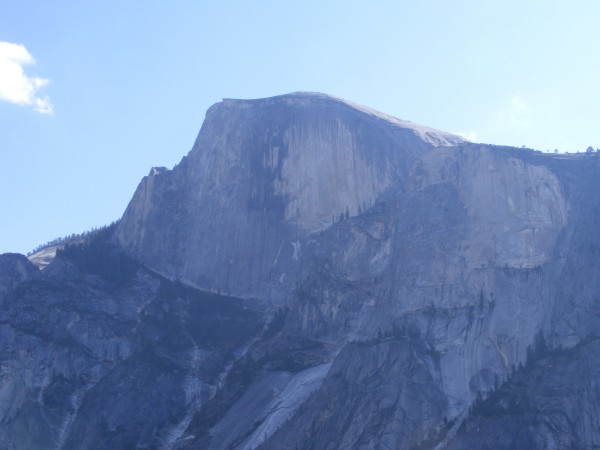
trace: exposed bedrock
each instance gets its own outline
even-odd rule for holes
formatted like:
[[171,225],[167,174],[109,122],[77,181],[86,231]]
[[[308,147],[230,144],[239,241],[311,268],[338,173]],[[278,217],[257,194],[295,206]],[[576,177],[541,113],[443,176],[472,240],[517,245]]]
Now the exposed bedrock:
[[120,222],[76,245],[58,249],[58,256],[40,271],[20,255],[0,255],[0,418],[0,443],[3,448],[323,449],[442,448],[533,448],[594,448],[599,442],[597,345],[600,320],[600,184],[598,155],[546,155],[530,150],[470,143],[458,137],[378,113],[370,109],[320,94],[298,93],[260,100],[226,100],[211,107],[193,148],[174,169],[155,168],[142,180]]

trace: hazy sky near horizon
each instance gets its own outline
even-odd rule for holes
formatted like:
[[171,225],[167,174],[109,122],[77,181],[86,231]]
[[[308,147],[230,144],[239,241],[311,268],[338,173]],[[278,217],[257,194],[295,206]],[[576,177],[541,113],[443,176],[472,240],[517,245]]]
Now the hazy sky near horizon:
[[121,216],[140,179],[154,166],[174,166],[191,148],[208,107],[224,98],[261,98],[296,91],[319,91],[361,103],[389,114],[446,131],[462,133],[479,142],[531,147],[539,150],[583,151],[588,146],[600,147],[600,61],[598,57],[600,2],[571,0],[479,1],[470,0],[376,1],[219,1],[106,1],[98,2],[0,0],[0,252],[26,252],[48,240],[111,222]]

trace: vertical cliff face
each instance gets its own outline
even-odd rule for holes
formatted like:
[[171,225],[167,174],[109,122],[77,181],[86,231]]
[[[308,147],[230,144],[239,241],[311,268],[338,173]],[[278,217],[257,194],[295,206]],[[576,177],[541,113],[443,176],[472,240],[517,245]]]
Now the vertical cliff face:
[[117,241],[129,254],[169,277],[180,279],[200,287],[248,296],[284,297],[294,285],[306,239],[343,218],[356,215],[372,206],[386,190],[402,188],[415,158],[436,145],[452,145],[462,142],[458,137],[379,115],[372,111],[319,94],[300,93],[256,101],[226,100],[211,107],[192,151],[173,171],[154,170],[143,180],[123,217],[116,234]]
[[0,332],[7,343],[2,366],[11,368],[0,383],[0,409],[6,419],[0,427],[0,444],[13,449],[29,422],[37,426],[26,442],[33,448],[161,448],[170,449],[373,448],[521,448],[592,448],[598,445],[598,365],[593,356],[598,347],[599,325],[600,184],[598,155],[546,155],[528,150],[468,143],[455,136],[393,118],[360,106],[319,94],[298,93],[262,100],[225,100],[211,108],[192,151],[172,170],[156,168],[141,182],[120,223],[97,243],[64,251],[41,274],[20,255],[0,256]]

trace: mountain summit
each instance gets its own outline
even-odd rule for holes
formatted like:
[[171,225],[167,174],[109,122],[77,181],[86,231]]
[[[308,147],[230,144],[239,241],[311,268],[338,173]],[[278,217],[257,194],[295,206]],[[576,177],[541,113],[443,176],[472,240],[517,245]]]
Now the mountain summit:
[[141,182],[115,234],[119,244],[127,253],[163,274],[202,288],[229,292],[244,296],[263,296],[274,289],[288,291],[294,284],[304,241],[313,234],[327,229],[341,218],[353,217],[377,203],[384,193],[407,186],[410,171],[416,159],[437,146],[455,146],[465,142],[462,138],[388,116],[367,108],[321,94],[311,93],[296,93],[257,100],[226,100],[211,107],[192,151],[171,171],[155,171]]
[[15,449],[341,449],[600,448],[600,359],[600,314],[598,260],[600,253],[600,155],[546,155],[531,150],[477,144],[322,94],[296,93],[259,100],[225,100],[211,107],[192,150],[174,169],[155,168],[142,180],[121,220],[60,249],[45,270],[37,270],[23,255],[0,255],[0,448]]

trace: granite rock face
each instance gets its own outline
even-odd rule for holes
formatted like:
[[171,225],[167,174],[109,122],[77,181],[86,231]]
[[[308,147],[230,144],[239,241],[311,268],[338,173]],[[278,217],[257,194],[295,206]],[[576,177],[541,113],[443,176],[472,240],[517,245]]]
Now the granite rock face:
[[437,144],[450,145],[463,141],[458,137],[393,119],[382,118],[381,114],[324,96],[299,93],[275,98],[254,101],[226,100],[211,107],[192,151],[171,171],[156,168],[142,181],[120,223],[116,233],[117,242],[128,254],[164,275],[206,289],[217,290],[247,297],[252,296],[284,299],[294,286],[302,259],[303,245],[308,237],[347,216],[355,216],[372,206],[385,191],[397,189],[405,184],[414,159]]
[[41,273],[21,255],[0,256],[0,329],[4,337],[0,399],[0,443],[7,448],[346,449],[351,448],[593,448],[600,443],[597,348],[599,330],[600,184],[598,155],[546,155],[530,150],[469,143],[456,136],[413,124],[322,94],[299,93],[259,100],[225,100],[211,108],[192,151],[174,169],[154,168],[140,184],[120,223],[74,247],[66,247]]

